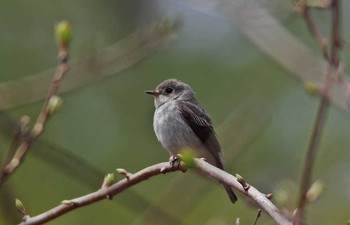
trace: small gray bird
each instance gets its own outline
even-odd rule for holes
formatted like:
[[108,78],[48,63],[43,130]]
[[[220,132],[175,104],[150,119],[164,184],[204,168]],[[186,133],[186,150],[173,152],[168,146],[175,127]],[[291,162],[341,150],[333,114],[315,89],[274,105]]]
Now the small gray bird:
[[[187,84],[175,79],[168,79],[159,84],[155,90],[151,90],[145,91],[146,93],[154,96],[155,109],[153,124],[156,136],[163,147],[169,151],[172,157],[176,157],[183,149],[189,149],[193,150],[196,157],[203,157],[211,164],[223,170],[222,152],[210,119],[207,113],[199,104],[195,97],[195,94],[191,87]],[[224,184],[225,189],[227,192],[232,203],[236,202],[237,198],[230,186]]]

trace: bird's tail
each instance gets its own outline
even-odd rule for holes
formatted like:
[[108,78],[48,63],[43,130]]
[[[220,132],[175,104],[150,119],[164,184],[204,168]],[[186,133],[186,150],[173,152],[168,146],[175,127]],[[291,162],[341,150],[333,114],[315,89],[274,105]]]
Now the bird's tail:
[[224,187],[232,203],[234,203],[238,200],[237,197],[230,186],[225,184],[224,183]]

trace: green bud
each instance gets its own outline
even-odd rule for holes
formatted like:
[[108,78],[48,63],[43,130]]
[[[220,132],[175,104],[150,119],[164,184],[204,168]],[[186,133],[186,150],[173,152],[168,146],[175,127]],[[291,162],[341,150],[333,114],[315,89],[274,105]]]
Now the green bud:
[[324,185],[321,181],[317,181],[313,183],[309,189],[306,194],[306,199],[310,202],[312,202],[319,198],[322,193],[323,193],[324,189]]
[[242,183],[246,183],[245,182],[242,176],[238,174],[236,174],[237,181],[242,184]]
[[26,211],[24,206],[22,202],[18,199],[16,197],[15,201],[15,205],[17,209],[22,215],[26,215]]
[[113,173],[107,173],[109,174],[105,175],[104,182],[105,186],[107,187],[112,185],[115,181],[115,177]]
[[193,168],[197,165],[196,164],[194,160],[195,156],[193,151],[189,149],[183,149],[178,156],[179,156],[181,160],[186,168]]
[[319,85],[315,84],[317,83],[309,82],[305,82],[304,84],[304,88],[308,94],[313,95],[319,95],[320,91]]
[[237,181],[241,184],[245,191],[247,191],[250,187],[250,185],[246,183],[246,182],[242,176],[238,174],[236,174]]
[[72,29],[71,25],[68,21],[64,20],[58,23],[55,28],[56,37],[57,41],[60,46],[68,47],[69,44],[71,40],[72,36]]
[[48,111],[50,115],[51,115],[57,112],[61,109],[63,104],[63,100],[58,96],[57,95],[53,95],[50,99],[48,105]]

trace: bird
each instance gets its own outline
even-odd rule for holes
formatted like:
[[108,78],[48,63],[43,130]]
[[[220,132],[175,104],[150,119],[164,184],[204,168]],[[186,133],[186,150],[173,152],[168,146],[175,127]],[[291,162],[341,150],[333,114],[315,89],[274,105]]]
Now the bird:
[[[201,106],[197,100],[193,89],[187,84],[177,79],[167,79],[159,84],[154,90],[148,90],[144,92],[154,96],[154,101],[155,109],[153,121],[153,125],[156,136],[161,145],[171,154],[170,163],[174,163],[181,151],[185,149],[189,149],[194,153],[195,157],[205,158],[206,161],[220,169],[224,170],[221,147],[218,140],[210,118],[207,112]],[[236,202],[237,198],[230,185],[224,184],[223,185],[232,203]]]

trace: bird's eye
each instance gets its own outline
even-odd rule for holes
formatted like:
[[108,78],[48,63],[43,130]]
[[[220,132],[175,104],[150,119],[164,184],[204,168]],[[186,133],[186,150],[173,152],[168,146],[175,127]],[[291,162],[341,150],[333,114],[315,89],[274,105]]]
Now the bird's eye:
[[169,94],[173,92],[174,90],[172,88],[168,87],[165,89],[165,92]]

